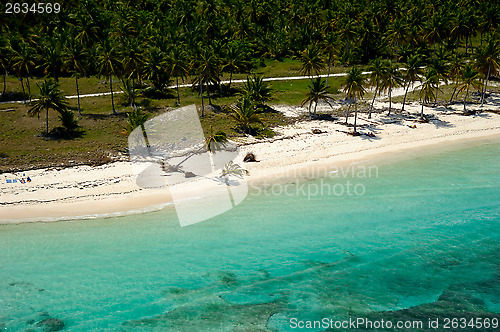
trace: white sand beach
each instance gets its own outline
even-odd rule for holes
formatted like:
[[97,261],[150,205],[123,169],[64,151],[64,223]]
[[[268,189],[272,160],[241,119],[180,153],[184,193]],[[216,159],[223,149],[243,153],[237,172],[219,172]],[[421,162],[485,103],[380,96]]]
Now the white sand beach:
[[[472,139],[490,137],[500,137],[500,115],[486,110],[500,111],[500,95],[491,95],[483,107],[468,104],[468,108],[481,111],[477,115],[465,116],[460,114],[463,108],[461,104],[452,105],[452,109],[424,107],[424,113],[430,118],[428,123],[417,122],[420,104],[410,104],[405,107],[407,113],[403,115],[396,112],[387,117],[387,112],[373,114],[370,120],[365,112],[358,115],[358,131],[364,134],[373,133],[375,137],[363,135],[356,137],[345,133],[353,129],[340,123],[346,120],[332,121],[318,120],[298,122],[294,125],[274,128],[279,134],[271,139],[257,140],[252,138],[242,139],[237,142],[242,147],[236,162],[251,172],[246,181],[277,175],[286,168],[311,167],[320,163],[346,163],[382,156],[386,158],[401,151],[454,142],[465,142]],[[89,218],[107,215],[111,216],[157,210],[172,202],[168,189],[142,189],[136,184],[130,163],[121,161],[95,167],[83,166],[34,170],[0,175],[0,223],[8,223],[59,220],[81,217]],[[278,106],[274,108],[289,116],[295,116],[307,112],[306,108]],[[195,183],[182,184],[186,189],[186,197],[199,196],[204,190]],[[253,152],[259,161],[255,163],[243,163],[242,158],[247,152]],[[11,181],[28,177],[33,181],[24,184]],[[387,102],[378,100],[375,107],[389,107]],[[328,110],[329,106],[319,105],[318,113]],[[394,110],[399,110],[402,105],[393,103]],[[312,129],[319,129],[321,133],[313,134]],[[354,122],[351,116],[349,123]]]

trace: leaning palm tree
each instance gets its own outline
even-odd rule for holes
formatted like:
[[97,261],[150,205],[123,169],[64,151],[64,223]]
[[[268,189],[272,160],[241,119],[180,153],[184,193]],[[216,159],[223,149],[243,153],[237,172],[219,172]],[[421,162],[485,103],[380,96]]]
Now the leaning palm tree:
[[381,89],[388,92],[389,100],[389,110],[388,115],[390,115],[392,108],[392,93],[393,89],[400,87],[402,85],[403,79],[396,65],[388,61],[387,65],[387,69],[384,73],[381,83]]
[[[327,95],[326,82],[319,77],[314,80],[309,93],[307,94],[305,99],[303,100],[301,105],[303,106],[309,102],[308,111],[309,109],[309,118],[312,119],[312,114],[316,115],[316,109],[319,101],[321,100],[326,101],[328,104],[333,98]],[[314,110],[315,111],[311,112],[311,106],[314,101]]]
[[403,74],[403,78],[405,82],[406,87],[401,111],[404,112],[404,109],[407,95],[410,85],[413,86],[417,80],[419,80],[422,72],[421,63],[418,56],[415,55],[408,58],[405,65],[406,69],[405,73]]
[[262,123],[262,122],[257,112],[256,108],[250,100],[244,97],[240,102],[237,103],[235,107],[232,108],[232,113],[229,115],[233,118],[240,124],[245,134],[250,134],[252,124],[257,123]]
[[354,100],[355,109],[354,130],[353,134],[357,134],[357,103],[358,99],[361,99],[366,91],[365,88],[366,82],[365,84],[365,79],[360,69],[356,67],[352,67],[348,72],[348,75],[343,89],[344,93],[346,93],[348,98]]
[[469,95],[469,91],[471,87],[476,88],[478,91],[481,90],[481,85],[479,79],[480,75],[477,69],[474,69],[471,65],[466,65],[463,70],[461,74],[461,85],[458,93],[465,92],[463,101],[464,109],[464,114],[468,114],[466,107],[466,101]]
[[495,40],[490,40],[486,46],[482,48],[479,48],[476,54],[476,65],[479,70],[485,77],[484,82],[484,87],[482,90],[481,103],[481,107],[483,106],[485,93],[486,93],[487,86],[490,76],[491,75],[495,75],[500,69],[500,43]]
[[368,83],[370,86],[375,88],[374,94],[369,112],[368,116],[369,120],[373,111],[375,98],[379,95],[381,91],[382,79],[385,77],[387,69],[386,63],[380,58],[376,58],[370,62],[369,68],[370,74]]
[[423,121],[424,117],[423,111],[424,103],[429,103],[434,100],[436,95],[439,88],[439,77],[433,69],[428,69],[426,72],[424,77],[422,81],[422,84],[420,88],[421,110],[420,117]]
[[29,116],[37,115],[39,117],[40,113],[44,110],[46,111],[46,135],[48,135],[49,129],[49,109],[52,109],[61,113],[67,110],[69,106],[64,97],[59,89],[59,84],[55,82],[51,79],[46,80],[40,85],[37,84],[40,90],[40,98],[32,103],[32,107],[28,111]]
[[178,170],[178,167],[183,163],[193,156],[199,153],[203,150],[208,151],[211,159],[212,169],[213,167],[212,154],[214,154],[218,151],[222,150],[222,148],[226,147],[228,141],[227,136],[225,132],[221,131],[214,133],[212,125],[210,127],[210,131],[209,135],[205,139],[204,144],[197,150],[191,153],[184,159],[173,167],[173,169]]

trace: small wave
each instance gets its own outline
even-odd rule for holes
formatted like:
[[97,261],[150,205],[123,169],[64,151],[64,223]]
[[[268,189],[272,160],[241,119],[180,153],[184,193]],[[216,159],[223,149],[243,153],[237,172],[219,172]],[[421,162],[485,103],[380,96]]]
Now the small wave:
[[158,204],[142,208],[135,209],[115,212],[106,213],[86,214],[74,216],[48,217],[41,217],[21,219],[8,219],[2,224],[17,224],[22,223],[47,222],[55,222],[68,221],[83,220],[104,219],[120,217],[142,214],[160,211],[169,206],[175,205],[172,201],[167,203]]

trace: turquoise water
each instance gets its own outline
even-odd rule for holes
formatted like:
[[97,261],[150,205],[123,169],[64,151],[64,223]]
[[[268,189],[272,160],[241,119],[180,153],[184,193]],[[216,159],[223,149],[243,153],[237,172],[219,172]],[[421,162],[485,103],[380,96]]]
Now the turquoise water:
[[[309,198],[302,193],[276,195],[276,187],[254,189],[242,204],[218,217],[184,228],[179,227],[173,208],[147,214],[104,219],[0,226],[0,331],[42,331],[64,326],[67,331],[296,331],[290,324],[290,319],[309,320],[358,318],[394,320],[464,317],[500,318],[500,145],[498,141],[484,141],[464,147],[449,147],[442,151],[412,152],[391,163],[380,163],[377,176],[369,178],[337,178],[322,180],[329,185],[342,184],[349,180],[364,185],[365,195],[316,195]],[[318,185],[321,179],[304,182]]]

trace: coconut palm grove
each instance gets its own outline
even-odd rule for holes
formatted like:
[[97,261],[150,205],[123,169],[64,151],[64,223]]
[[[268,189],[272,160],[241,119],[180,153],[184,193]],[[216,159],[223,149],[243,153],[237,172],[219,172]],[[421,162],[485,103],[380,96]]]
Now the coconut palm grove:
[[[31,137],[15,151],[2,146],[4,170],[18,167],[21,155],[28,156],[29,165],[47,166],[47,158],[32,158],[33,134],[41,134],[36,144],[50,145],[53,140],[63,140],[64,149],[51,148],[51,160],[64,164],[64,160],[79,158],[72,151],[86,146],[94,159],[105,160],[122,149],[134,118],[148,119],[152,115],[172,107],[195,103],[199,106],[203,126],[207,129],[211,126],[232,136],[250,135],[268,137],[273,135],[272,126],[288,121],[269,109],[267,103],[307,105],[310,119],[316,115],[317,102],[347,98],[352,102],[341,110],[347,121],[352,112],[355,121],[358,111],[372,113],[375,97],[388,93],[391,113],[391,90],[400,87],[406,88],[402,107],[412,98],[427,104],[462,102],[467,113],[467,103],[476,91],[483,105],[490,80],[498,75],[500,51],[499,40],[500,5],[496,1],[478,0],[446,1],[442,0],[392,1],[299,1],[289,0],[267,1],[101,1],[61,1],[57,14],[52,4],[42,15],[32,7],[18,7],[0,15],[0,65],[3,77],[0,100],[9,108],[9,101],[23,102],[11,105],[15,113],[6,115],[5,124],[25,115],[46,117],[44,131],[33,122],[3,131],[2,145],[11,137]],[[284,87],[289,82],[269,84],[264,78],[305,75],[311,79],[291,82],[292,88]],[[420,94],[406,95],[416,82],[424,82]],[[334,78],[329,75],[333,73],[354,73],[358,77]],[[451,91],[443,92],[439,85],[444,83]],[[92,93],[102,93],[99,97],[79,96]],[[70,103],[64,102],[64,96],[73,96]],[[369,70],[371,74],[362,74],[362,70]]]

